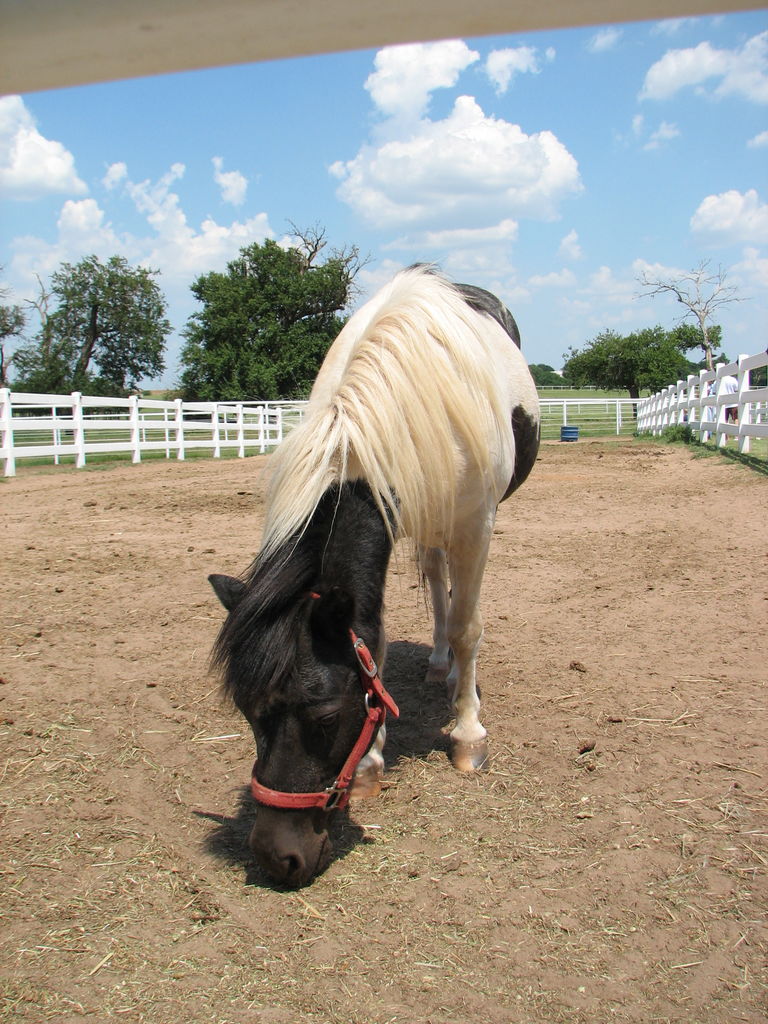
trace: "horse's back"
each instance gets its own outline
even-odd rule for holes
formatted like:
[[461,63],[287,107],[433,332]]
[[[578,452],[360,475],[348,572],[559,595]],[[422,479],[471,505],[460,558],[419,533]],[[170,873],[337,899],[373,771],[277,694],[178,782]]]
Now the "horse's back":
[[[299,506],[316,504],[320,488],[335,480],[365,478],[385,506],[394,500],[398,511],[397,529],[422,544],[442,546],[464,520],[468,525],[481,509],[492,509],[525,478],[533,465],[538,434],[538,401],[535,387],[519,347],[519,332],[512,316],[494,295],[473,286],[455,285],[423,266],[403,271],[352,316],[330,348],[315,381],[304,422],[279,449],[270,504],[277,510],[272,521],[294,526]],[[275,501],[283,488],[290,488],[291,510]],[[301,490],[301,502],[293,498]]]
[[[526,361],[522,354],[519,328],[512,314],[496,295],[475,285],[450,282],[424,267],[413,267],[402,273],[407,276],[412,270],[424,275],[431,281],[458,294],[464,303],[483,323],[482,332],[493,367],[493,377],[503,391],[503,400],[508,409],[509,453],[498,452],[499,485],[495,497],[496,501],[503,501],[525,481],[536,461],[540,437],[538,395]],[[379,291],[352,316],[330,347],[312,390],[311,403],[321,405],[329,400],[338,387],[357,343],[377,317],[386,312],[396,295],[400,274]]]

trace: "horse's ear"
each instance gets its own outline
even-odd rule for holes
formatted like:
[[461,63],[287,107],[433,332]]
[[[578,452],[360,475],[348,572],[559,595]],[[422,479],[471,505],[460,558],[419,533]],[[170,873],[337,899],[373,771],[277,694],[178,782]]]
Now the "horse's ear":
[[313,630],[327,639],[333,639],[346,637],[352,624],[354,609],[354,599],[349,593],[340,587],[334,586],[320,594],[313,594],[311,618]]
[[222,574],[210,574],[208,580],[221,603],[227,611],[232,611],[242,599],[246,591],[246,586],[242,581],[230,576]]

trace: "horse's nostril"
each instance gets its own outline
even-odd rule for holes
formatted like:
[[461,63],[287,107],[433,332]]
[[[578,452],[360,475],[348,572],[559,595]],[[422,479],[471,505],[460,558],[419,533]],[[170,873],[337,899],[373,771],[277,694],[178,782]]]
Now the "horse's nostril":
[[284,865],[285,872],[284,877],[290,879],[298,877],[302,875],[306,866],[303,858],[297,854],[290,854],[282,857],[282,865]]

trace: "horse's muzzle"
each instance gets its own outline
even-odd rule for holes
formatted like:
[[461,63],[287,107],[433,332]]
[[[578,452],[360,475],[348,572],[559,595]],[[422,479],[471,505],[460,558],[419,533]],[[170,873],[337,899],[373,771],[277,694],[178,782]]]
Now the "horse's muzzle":
[[297,888],[308,884],[329,865],[332,855],[332,849],[326,826],[327,815],[321,812],[282,810],[260,807],[249,839],[250,848],[259,864],[276,884]]

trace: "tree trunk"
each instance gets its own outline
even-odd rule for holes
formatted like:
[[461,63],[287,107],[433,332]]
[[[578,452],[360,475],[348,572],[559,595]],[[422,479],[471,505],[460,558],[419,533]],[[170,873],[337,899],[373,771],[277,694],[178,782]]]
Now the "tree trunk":
[[[634,399],[639,401],[640,395],[640,391],[638,385],[634,384],[628,387],[628,389],[630,398]],[[632,410],[633,412],[633,417],[637,420],[637,406],[636,402],[633,402]]]
[[73,377],[73,387],[77,389],[81,388],[85,380],[87,371],[98,339],[98,320],[99,304],[94,302],[90,308],[90,319],[87,334],[79,356]]

